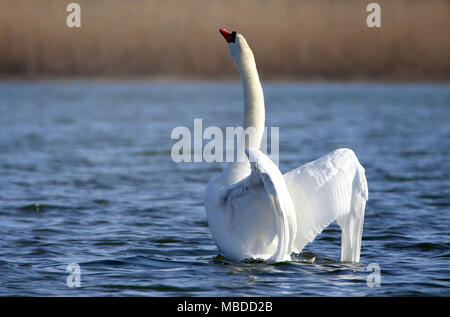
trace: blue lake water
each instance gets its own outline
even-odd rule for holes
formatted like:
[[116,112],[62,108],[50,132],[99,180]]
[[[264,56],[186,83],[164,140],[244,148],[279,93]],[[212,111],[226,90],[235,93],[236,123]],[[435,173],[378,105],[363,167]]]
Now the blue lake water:
[[[450,84],[265,83],[267,126],[278,126],[280,141],[280,170],[286,172],[340,147],[352,147],[365,168],[369,191],[363,234],[361,265],[340,264],[340,229],[333,223],[292,262],[272,265],[261,263],[232,263],[220,257],[207,225],[202,199],[204,189],[210,180],[222,170],[224,163],[173,163],[170,153],[175,141],[170,138],[172,129],[178,126],[192,128],[194,118],[203,118],[203,126],[236,126],[242,123],[242,89],[239,83],[218,82],[166,83],[150,81],[68,81],[64,82],[1,82],[0,90],[0,295],[95,296],[381,296],[450,296]],[[79,263],[81,287],[72,289],[66,285],[68,263]],[[369,287],[373,271],[368,266],[374,263],[381,269],[380,287]],[[316,257],[313,264],[305,260]]]

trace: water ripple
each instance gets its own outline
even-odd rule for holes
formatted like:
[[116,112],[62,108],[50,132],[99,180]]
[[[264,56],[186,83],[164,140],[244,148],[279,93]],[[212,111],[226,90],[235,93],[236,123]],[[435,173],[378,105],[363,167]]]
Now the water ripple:
[[[449,220],[450,194],[450,127],[449,123],[450,85],[395,84],[285,83],[264,84],[268,125],[280,127],[280,169],[285,172],[340,147],[350,147],[355,151],[366,170],[370,193],[366,211],[360,265],[340,264],[340,228],[334,223],[289,263],[268,264],[260,261],[232,263],[219,254],[210,233],[203,206],[203,192],[206,184],[222,170],[224,163],[193,163],[175,164],[169,155],[175,140],[170,139],[172,128],[179,126],[192,127],[194,118],[202,118],[205,125],[233,126],[240,123],[242,112],[240,83],[173,83],[81,82],[0,83],[0,111],[8,115],[0,116],[1,133],[0,144],[0,258],[0,296],[130,296],[423,296],[450,296],[449,264],[450,250]],[[71,289],[66,284],[68,263],[79,263],[81,272],[81,288]],[[372,263],[381,268],[381,287],[368,287]]]

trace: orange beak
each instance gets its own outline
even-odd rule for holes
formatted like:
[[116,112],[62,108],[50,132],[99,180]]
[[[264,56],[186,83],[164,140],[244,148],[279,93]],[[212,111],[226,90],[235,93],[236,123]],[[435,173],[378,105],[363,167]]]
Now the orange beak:
[[219,29],[219,31],[225,39],[228,42],[226,43],[234,42],[235,40],[235,34],[236,32],[231,33],[229,32],[225,29]]

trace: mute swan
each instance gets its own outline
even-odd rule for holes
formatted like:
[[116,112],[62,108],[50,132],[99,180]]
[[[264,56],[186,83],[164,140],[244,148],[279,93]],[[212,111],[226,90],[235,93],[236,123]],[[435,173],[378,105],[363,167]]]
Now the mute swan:
[[244,91],[244,128],[252,127],[252,136],[244,141],[246,146],[244,160],[230,163],[226,167],[206,188],[204,202],[208,223],[213,237],[218,247],[225,257],[233,261],[240,261],[251,258],[274,262],[289,261],[293,252],[298,253],[335,219],[342,230],[341,245],[341,262],[359,262],[365,205],[368,198],[368,189],[364,171],[353,151],[349,149],[338,149],[316,160],[301,166],[283,175],[275,164],[259,150],[265,122],[264,98],[253,54],[244,37],[240,34],[220,29],[221,33],[228,43],[230,54],[240,73]]

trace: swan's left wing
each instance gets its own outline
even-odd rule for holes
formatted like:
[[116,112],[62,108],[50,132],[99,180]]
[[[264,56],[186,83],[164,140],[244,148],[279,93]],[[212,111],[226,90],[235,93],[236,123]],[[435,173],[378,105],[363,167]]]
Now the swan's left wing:
[[294,247],[294,252],[299,252],[332,222],[336,220],[342,230],[342,237],[341,260],[347,262],[359,262],[362,232],[364,217],[365,205],[368,198],[368,189],[364,170],[353,151],[349,149],[338,149],[331,153],[291,171],[284,175],[289,192],[294,203],[297,219],[297,226],[298,230]]
[[[294,207],[286,186],[284,178],[277,166],[264,154],[260,150],[248,149],[246,151],[251,167],[251,174],[238,183],[229,186],[224,190],[223,201],[226,204],[232,205],[238,214],[240,209],[245,208],[245,204],[256,196],[267,199],[271,202],[273,214],[275,222],[275,228],[278,241],[277,249],[269,261],[276,262],[290,260],[290,256],[295,238],[296,230],[296,220]],[[262,228],[262,230],[271,230],[268,228]]]

